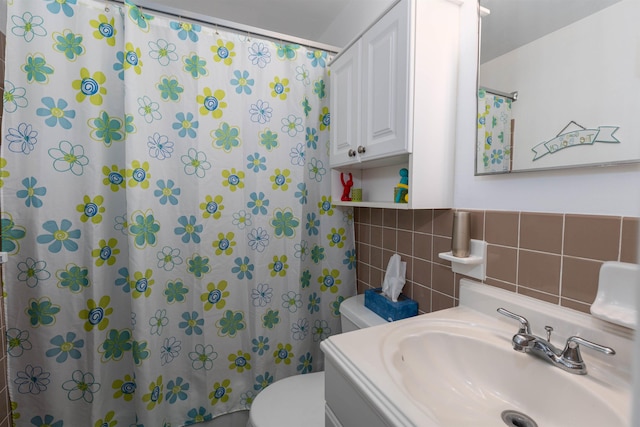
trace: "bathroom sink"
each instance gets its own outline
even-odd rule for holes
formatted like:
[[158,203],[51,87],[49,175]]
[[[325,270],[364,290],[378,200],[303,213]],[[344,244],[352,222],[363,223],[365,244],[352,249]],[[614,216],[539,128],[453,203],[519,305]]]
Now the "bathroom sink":
[[[459,306],[373,327],[333,336],[323,342],[321,347],[325,353],[325,385],[328,417],[335,416],[343,426],[362,425],[369,427],[457,427],[466,426],[489,427],[595,427],[631,427],[631,382],[634,353],[634,331],[576,311],[468,280],[461,279]],[[521,324],[497,312],[498,307],[528,319],[532,334],[545,337],[545,326],[553,327],[551,342],[562,349],[569,336],[577,336],[615,349],[615,355],[607,355],[589,348],[582,348],[581,353],[586,366],[586,376],[565,371],[534,355],[515,351],[511,340]]]
[[627,415],[618,403],[621,399],[615,388],[591,376],[570,374],[530,355],[516,352],[512,349],[511,338],[515,330],[511,332],[471,322],[448,320],[426,319],[407,328],[400,334],[388,334],[383,342],[383,361],[392,382],[432,420],[439,426],[515,426],[519,427],[548,426],[624,426]]

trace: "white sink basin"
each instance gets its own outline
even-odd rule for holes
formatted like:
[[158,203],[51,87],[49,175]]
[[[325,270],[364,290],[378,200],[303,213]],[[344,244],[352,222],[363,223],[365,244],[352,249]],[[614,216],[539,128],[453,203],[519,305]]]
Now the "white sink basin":
[[[631,369],[634,353],[633,331],[569,309],[463,279],[460,283],[460,303],[457,307],[383,325],[333,336],[323,342],[321,347],[325,353],[325,385],[328,416],[337,418],[343,426],[393,427],[529,427],[631,427]],[[587,375],[578,375],[567,372],[539,358],[513,350],[511,340],[518,329],[519,323],[496,312],[498,306],[529,319],[533,335],[545,336],[545,324],[554,327],[551,342],[562,349],[568,337],[575,335],[615,349],[616,355],[608,356],[584,347],[581,352],[587,368]],[[505,410],[513,415],[503,422]]]
[[[474,323],[446,320],[426,319],[403,333],[388,335],[383,342],[383,360],[392,381],[434,421],[441,426],[529,426],[522,420],[531,419],[539,426],[624,426],[629,415],[620,413],[620,394],[614,389],[589,376],[571,374],[529,354],[518,353],[511,348],[511,334]],[[503,420],[503,411],[510,411],[511,417]]]

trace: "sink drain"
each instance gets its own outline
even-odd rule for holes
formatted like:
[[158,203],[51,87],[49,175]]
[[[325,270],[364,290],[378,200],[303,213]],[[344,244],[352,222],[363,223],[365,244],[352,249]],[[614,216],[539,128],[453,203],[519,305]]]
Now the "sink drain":
[[502,412],[501,417],[503,421],[507,426],[514,427],[538,427],[537,423],[533,419],[526,415],[520,412],[512,410],[506,410]]

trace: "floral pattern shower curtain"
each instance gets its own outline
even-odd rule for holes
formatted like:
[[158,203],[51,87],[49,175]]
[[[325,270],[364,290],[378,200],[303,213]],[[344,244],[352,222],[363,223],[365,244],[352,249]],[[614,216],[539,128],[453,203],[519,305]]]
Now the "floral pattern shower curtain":
[[327,149],[329,122],[326,53],[151,14],[131,4],[120,6],[93,0],[15,0],[8,5],[8,41],[2,151],[2,250],[10,253],[5,279],[10,392],[17,426],[182,426],[208,420],[221,414],[247,408],[260,391],[278,378],[322,369],[319,342],[339,329],[339,302],[356,291],[352,212],[331,207]]
[[476,168],[476,172],[480,174],[487,173],[502,173],[511,171],[512,147],[512,100],[503,96],[494,94],[481,87],[478,91],[478,118]]

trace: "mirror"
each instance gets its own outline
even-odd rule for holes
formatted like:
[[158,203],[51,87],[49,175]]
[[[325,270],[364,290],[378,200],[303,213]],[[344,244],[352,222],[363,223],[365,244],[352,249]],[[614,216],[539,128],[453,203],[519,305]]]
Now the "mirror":
[[478,100],[478,136],[476,146],[476,175],[584,166],[640,162],[640,26],[636,23],[640,12],[640,2],[636,0],[481,0],[481,35]]

